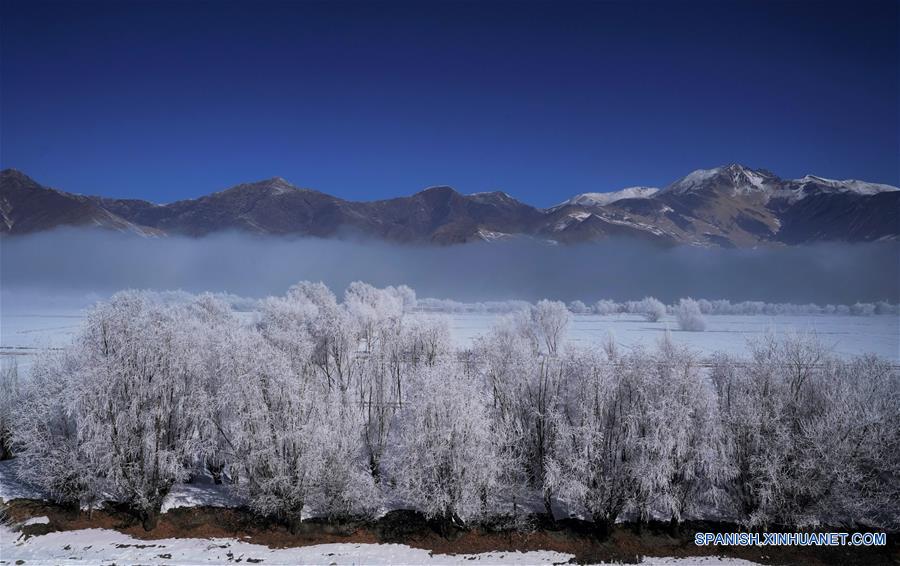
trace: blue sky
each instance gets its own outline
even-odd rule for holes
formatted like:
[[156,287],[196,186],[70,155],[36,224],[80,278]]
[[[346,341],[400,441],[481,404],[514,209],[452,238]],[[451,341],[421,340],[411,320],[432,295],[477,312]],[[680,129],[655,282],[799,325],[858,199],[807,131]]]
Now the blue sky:
[[429,185],[448,184],[465,193],[499,189],[532,204],[546,207],[579,192],[612,190],[632,185],[664,185],[694,169],[738,162],[793,178],[807,173],[900,184],[898,2],[882,2],[379,2],[41,2],[1,1],[0,20],[0,166],[19,168],[43,183],[71,191],[165,202],[197,196],[242,182],[276,176],[349,199],[374,199],[410,194]]

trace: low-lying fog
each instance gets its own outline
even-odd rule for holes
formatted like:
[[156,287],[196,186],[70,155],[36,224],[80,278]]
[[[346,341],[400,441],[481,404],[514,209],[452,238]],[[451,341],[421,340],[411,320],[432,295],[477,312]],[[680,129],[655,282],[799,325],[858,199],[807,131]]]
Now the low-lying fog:
[[561,300],[636,299],[650,294],[668,303],[686,296],[801,303],[853,303],[859,301],[900,301],[900,243],[832,244],[774,249],[734,250],[688,248],[663,249],[632,241],[611,240],[591,245],[559,246],[531,241],[519,241],[437,247],[311,239],[297,239],[226,234],[196,239],[177,237],[150,239],[96,231],[66,230],[21,237],[5,237],[0,243],[0,287],[4,309],[10,307],[27,295],[49,301],[65,296],[106,295],[123,288],[182,289],[190,291],[221,291],[249,297],[280,294],[298,280],[322,281],[339,292],[356,279],[378,286],[408,284],[422,297],[437,297],[468,301],[551,298]]

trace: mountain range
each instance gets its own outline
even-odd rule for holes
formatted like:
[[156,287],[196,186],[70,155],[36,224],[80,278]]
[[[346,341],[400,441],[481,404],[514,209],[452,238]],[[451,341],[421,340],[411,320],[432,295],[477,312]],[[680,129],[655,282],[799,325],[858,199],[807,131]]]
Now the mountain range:
[[532,238],[555,243],[577,243],[601,240],[613,236],[638,238],[666,245],[682,244],[711,247],[748,247],[793,245],[827,241],[858,242],[900,239],[900,190],[892,186],[853,180],[838,181],[810,175],[797,179],[783,179],[767,171],[734,164],[715,168],[697,170],[663,188],[632,187],[613,192],[581,193],[552,208],[540,209],[521,202],[500,191],[464,195],[447,186],[432,187],[409,196],[364,202],[346,200],[311,189],[299,188],[280,177],[240,185],[199,198],[161,204],[140,200],[85,196],[43,186],[16,169],[0,170],[0,234],[12,236],[49,230],[63,226],[81,226],[155,237],[182,235],[196,237],[228,230],[277,235],[374,238],[393,242],[447,244],[515,238]]

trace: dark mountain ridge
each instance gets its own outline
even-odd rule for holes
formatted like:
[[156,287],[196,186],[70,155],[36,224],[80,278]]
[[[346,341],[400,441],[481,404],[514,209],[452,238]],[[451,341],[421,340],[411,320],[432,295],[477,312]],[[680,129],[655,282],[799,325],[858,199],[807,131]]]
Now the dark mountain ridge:
[[394,242],[448,244],[526,237],[561,243],[576,243],[600,240],[612,236],[640,238],[665,245],[740,247],[792,245],[824,241],[856,242],[900,239],[900,189],[856,180],[836,181],[808,175],[798,180],[784,180],[769,172],[734,165],[696,171],[659,190],[646,187],[624,189],[617,193],[584,193],[548,210],[535,208],[499,191],[464,195],[447,186],[431,187],[409,196],[373,201],[349,201],[314,190],[297,187],[280,177],[239,185],[195,199],[159,204],[141,200],[78,195],[42,186],[17,169],[0,170],[0,234],[11,235],[34,233],[62,226],[92,227],[149,236],[182,235],[194,237],[230,230],[264,234],[335,238],[349,234]]

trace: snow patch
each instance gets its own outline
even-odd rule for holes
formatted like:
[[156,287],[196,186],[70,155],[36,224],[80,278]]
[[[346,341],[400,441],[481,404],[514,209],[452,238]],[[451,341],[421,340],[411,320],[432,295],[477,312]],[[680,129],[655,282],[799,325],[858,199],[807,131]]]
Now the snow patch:
[[165,513],[174,508],[203,506],[214,507],[240,507],[244,502],[231,492],[225,484],[215,484],[204,477],[196,479],[191,484],[176,484],[162,503],[161,512]]
[[870,195],[882,192],[890,192],[900,190],[900,188],[889,185],[876,183],[871,183],[854,179],[840,180],[829,179],[812,175],[808,175],[794,181],[802,185],[813,183],[826,186],[843,191],[848,191],[865,195]]
[[14,459],[10,460],[0,461],[0,501],[10,501],[16,499],[29,499],[38,500],[43,499],[43,493],[37,488],[29,484],[18,479],[16,472],[17,461]]
[[636,186],[610,192],[593,192],[583,193],[575,196],[562,203],[555,208],[566,205],[597,206],[604,206],[619,200],[635,198],[650,198],[660,190],[654,187],[650,187]]
[[508,239],[512,237],[511,234],[487,230],[483,229],[479,229],[476,235],[482,240],[489,242],[500,240]]
[[[399,544],[366,544],[348,543],[315,545],[303,547],[275,549],[230,538],[198,539],[194,538],[147,540],[137,539],[109,529],[87,529],[50,533],[25,539],[5,526],[0,526],[0,545],[3,549],[3,558],[8,564],[22,559],[27,564],[94,564],[110,562],[132,564],[221,564],[234,562],[270,564],[329,564],[342,565],[359,564],[380,565],[403,564],[440,565],[476,563],[489,564],[538,564],[565,563],[574,555],[551,551],[537,551],[521,552],[499,551],[476,554],[443,555]],[[709,562],[709,564],[727,564],[722,562]]]

